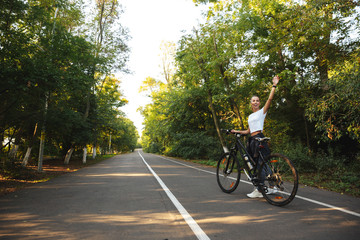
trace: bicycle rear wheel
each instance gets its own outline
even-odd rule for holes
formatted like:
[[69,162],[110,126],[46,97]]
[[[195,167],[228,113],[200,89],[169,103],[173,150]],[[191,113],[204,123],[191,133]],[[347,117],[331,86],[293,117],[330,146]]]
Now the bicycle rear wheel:
[[226,193],[230,193],[234,191],[237,187],[239,183],[240,179],[240,175],[241,173],[238,158],[237,160],[236,156],[230,153],[224,153],[219,160],[217,166],[217,173],[216,175],[218,184],[222,191]]
[[262,164],[260,168],[259,181],[260,179],[260,190],[267,201],[271,204],[277,206],[283,206],[291,202],[294,198],[296,194],[298,187],[298,175],[296,170],[294,166],[290,160],[286,157],[280,154],[276,153],[268,156]]

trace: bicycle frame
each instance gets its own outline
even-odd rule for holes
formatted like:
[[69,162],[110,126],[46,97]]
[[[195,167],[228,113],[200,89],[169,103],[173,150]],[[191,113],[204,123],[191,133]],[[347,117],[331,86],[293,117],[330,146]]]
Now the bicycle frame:
[[[257,161],[256,162],[246,149],[240,138],[245,135],[238,134],[238,133],[234,135],[236,139],[235,146],[231,148],[230,152],[234,153],[236,157],[238,152],[239,152],[244,163],[244,172],[250,181],[252,181],[255,186],[259,185],[258,184],[257,178],[259,166],[261,162],[260,159],[264,162],[264,158],[260,150],[262,145],[261,141],[260,143],[259,148],[259,160]],[[246,161],[243,156],[245,153],[249,158],[249,159],[252,163],[256,163],[252,170],[249,167],[246,162]]]

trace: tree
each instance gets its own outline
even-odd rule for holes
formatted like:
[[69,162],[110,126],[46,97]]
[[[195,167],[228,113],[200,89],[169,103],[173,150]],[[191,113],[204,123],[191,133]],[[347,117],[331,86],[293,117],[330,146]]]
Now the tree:
[[328,91],[320,98],[313,98],[312,104],[307,109],[307,115],[310,119],[312,121],[316,122],[316,130],[321,133],[323,132],[328,133],[325,135],[321,134],[323,140],[325,141],[338,140],[346,135],[360,143],[360,127],[359,108],[360,104],[358,96],[360,92],[360,75],[359,56],[357,52],[355,59],[355,61],[346,61],[343,65],[339,65],[330,72],[330,77],[328,81]]
[[[189,85],[203,87],[208,96],[206,96],[213,119],[216,130],[220,141],[225,151],[227,151],[226,145],[220,131],[220,125],[218,116],[216,108],[213,101],[214,92],[215,88],[215,84],[212,78],[210,61],[208,58],[207,44],[202,44],[202,39],[200,39],[197,31],[195,29],[193,37],[189,36],[189,37],[183,39],[182,43],[179,50],[177,59],[179,67],[179,71],[182,81]],[[188,74],[189,70],[192,73]]]
[[[281,82],[267,119],[271,126],[268,132],[278,145],[285,146],[290,138],[305,145],[311,150],[324,147],[317,140],[323,141],[327,139],[334,143],[343,141],[345,136],[358,140],[358,118],[353,114],[357,109],[357,101],[354,97],[358,93],[357,84],[358,74],[356,70],[358,61],[359,37],[358,27],[359,21],[358,13],[355,9],[357,1],[306,1],[262,0],[238,1],[214,1],[208,13],[208,20],[206,24],[201,25],[190,34],[183,36],[179,43],[176,54],[176,64],[177,70],[172,82],[171,91],[162,90],[157,94],[152,96],[154,103],[144,109],[146,127],[144,132],[147,143],[153,142],[158,145],[157,149],[165,148],[164,152],[171,152],[171,148],[179,150],[180,140],[174,133],[188,138],[189,134],[179,128],[192,128],[194,136],[201,125],[194,120],[205,116],[212,116],[214,128],[219,130],[221,126],[236,126],[247,127],[244,119],[250,112],[248,105],[251,94],[257,94],[263,99],[267,97],[272,77],[277,74],[281,77]],[[356,86],[345,95],[345,89],[350,84]],[[200,96],[201,103],[194,103],[195,96]],[[164,143],[165,137],[174,143]],[[201,106],[207,101],[207,109]],[[211,135],[208,124],[205,129]],[[194,1],[204,3],[210,1]],[[323,136],[316,139],[316,135]],[[156,122],[162,125],[155,126]]]
[[[85,147],[94,137],[96,124],[102,124],[106,130],[111,129],[112,120],[123,115],[119,108],[127,102],[122,96],[117,80],[113,78],[111,72],[116,68],[127,72],[125,65],[127,58],[128,50],[126,45],[127,33],[117,22],[118,13],[116,8],[119,4],[115,1],[102,1],[105,19],[101,22],[102,42],[100,50],[94,51],[98,46],[90,41],[91,34],[82,29],[84,17],[81,11],[82,7],[81,2],[63,1],[52,2],[36,0],[26,1],[9,1],[5,0],[0,9],[2,16],[0,23],[0,61],[1,69],[0,76],[2,84],[0,88],[0,99],[3,103],[0,107],[0,131],[2,139],[1,153],[10,152],[14,153],[13,143],[19,146],[22,155],[28,146],[22,165],[26,165],[34,143],[38,142],[38,132],[46,123],[47,137],[44,151],[55,154],[64,153],[68,150]],[[118,28],[108,29],[110,19]],[[42,165],[39,160],[39,171]],[[108,11],[107,5],[113,10]]]
[[166,82],[167,84],[167,86],[171,86],[172,78],[174,74],[175,69],[174,66],[175,48],[175,44],[171,42],[167,42],[163,41],[161,44],[160,49],[162,53],[161,54],[162,71]]
[[[129,49],[126,43],[128,36],[127,29],[122,27],[119,21],[120,14],[122,13],[121,6],[117,0],[97,0],[95,3],[95,7],[93,10],[95,16],[88,29],[90,38],[90,41],[94,42],[95,46],[95,55],[103,58],[107,62],[99,65],[94,65],[92,75],[98,82],[94,84],[90,90],[89,88],[87,99],[87,114],[90,108],[90,98],[93,93],[96,97],[96,89],[101,92],[105,80],[112,70],[117,69],[117,71],[128,72],[126,65]],[[93,126],[94,132],[93,149],[96,149],[98,133],[97,132],[97,121],[93,121],[95,125]],[[97,151],[93,151],[93,159],[95,156]],[[102,86],[97,89],[97,85]],[[93,108],[98,108],[95,104]],[[94,111],[95,115],[96,111]]]

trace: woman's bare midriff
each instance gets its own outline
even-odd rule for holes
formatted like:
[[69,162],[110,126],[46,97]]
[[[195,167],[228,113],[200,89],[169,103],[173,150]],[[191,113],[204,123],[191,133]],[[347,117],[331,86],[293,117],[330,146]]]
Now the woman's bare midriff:
[[253,132],[252,131],[251,136],[254,136],[260,133],[261,133],[260,129],[259,131]]

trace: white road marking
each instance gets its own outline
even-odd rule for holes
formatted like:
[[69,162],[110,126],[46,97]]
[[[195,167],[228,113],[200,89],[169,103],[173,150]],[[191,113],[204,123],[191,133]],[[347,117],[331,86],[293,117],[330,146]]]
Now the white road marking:
[[[329,204],[315,200],[297,195],[295,197],[303,200],[306,201],[319,205],[335,210],[341,211],[348,214],[358,217],[360,217],[360,213],[359,213],[352,211],[339,207]],[[216,175],[216,172],[213,172],[205,170],[179,162],[176,161],[171,159],[156,155],[159,157],[164,159],[175,163],[181,165],[198,170],[204,172]],[[247,184],[252,185],[252,183],[248,181],[243,180],[239,180],[242,182]]]
[[199,240],[210,240],[210,239],[200,227],[187,211],[172,193],[161,179],[150,166],[145,160],[142,155],[138,152],[143,161],[153,175],[159,183],[167,195],[178,210],[186,222],[192,230]]

